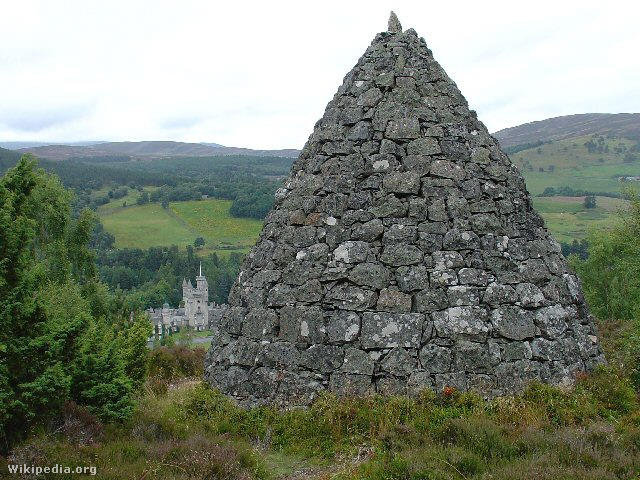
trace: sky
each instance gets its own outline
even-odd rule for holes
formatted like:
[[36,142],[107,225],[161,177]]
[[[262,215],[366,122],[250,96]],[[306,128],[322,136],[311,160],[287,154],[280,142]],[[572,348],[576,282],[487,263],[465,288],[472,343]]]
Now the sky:
[[352,68],[378,32],[386,30],[390,9],[396,12],[404,28],[415,28],[490,131],[561,115],[594,112],[640,112],[640,23],[640,2],[628,1],[432,1],[324,0],[320,2],[300,1],[117,1],[1,1],[0,60],[0,141],[34,141],[45,142],[166,140],[215,143],[252,148],[301,148],[346,74]]

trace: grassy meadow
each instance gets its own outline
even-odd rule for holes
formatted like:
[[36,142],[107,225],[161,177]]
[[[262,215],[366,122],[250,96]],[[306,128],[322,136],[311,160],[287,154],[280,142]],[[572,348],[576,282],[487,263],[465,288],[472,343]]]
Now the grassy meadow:
[[171,203],[169,207],[172,213],[188,225],[190,229],[198,232],[207,242],[210,248],[241,250],[245,251],[254,244],[262,228],[262,221],[244,218],[234,218],[229,212],[232,202],[228,200],[221,200],[209,199],[202,201],[191,201]]
[[591,140],[592,136],[583,136],[544,144],[540,146],[524,150],[510,155],[511,160],[517,165],[525,178],[529,192],[533,195],[537,195],[543,192],[546,187],[554,187],[567,186],[577,189],[599,192],[619,193],[622,185],[617,176],[640,176],[640,161],[630,162],[625,162],[625,154],[635,145],[634,141],[619,138],[603,139],[603,145],[609,150],[601,152],[596,151],[590,152],[584,144]]
[[[231,201],[212,199],[197,201],[171,202],[168,209],[164,209],[159,203],[136,205],[134,199],[130,206],[122,207],[122,198],[100,207],[98,212],[105,229],[115,236],[115,245],[119,248],[147,248],[155,246],[164,246],[177,245],[183,248],[187,245],[192,245],[197,237],[205,238],[205,246],[198,252],[205,254],[215,252],[223,255],[233,252],[245,253],[254,243],[262,227],[262,222],[258,220],[232,217],[229,212]],[[120,204],[114,208],[112,204]]]
[[533,205],[544,219],[547,227],[558,241],[568,243],[585,238],[590,229],[610,228],[618,219],[617,212],[628,203],[621,199],[602,196],[596,196],[596,208],[588,209],[583,206],[584,197],[570,197],[564,196],[536,197],[549,187],[557,188],[568,187],[573,189],[600,193],[621,194],[625,186],[638,190],[639,182],[620,182],[619,176],[640,176],[640,160],[632,161],[625,161],[625,157],[636,143],[627,139],[601,137],[600,143],[603,151],[590,151],[584,144],[593,139],[590,135],[544,144],[538,147],[530,148],[510,155],[511,160],[517,165],[524,177],[529,191],[533,198]]
[[587,237],[588,232],[592,229],[609,228],[619,220],[617,213],[628,205],[627,201],[615,198],[596,196],[596,208],[586,209],[583,204],[585,197],[572,197],[559,196],[555,197],[533,197],[534,206],[544,219],[546,225],[558,242],[570,243],[574,240],[580,240]]

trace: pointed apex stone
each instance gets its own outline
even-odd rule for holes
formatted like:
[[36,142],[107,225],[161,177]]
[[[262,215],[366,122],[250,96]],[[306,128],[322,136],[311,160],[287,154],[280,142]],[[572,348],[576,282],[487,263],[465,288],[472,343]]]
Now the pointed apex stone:
[[402,33],[402,27],[400,22],[396,14],[392,11],[391,11],[388,23],[388,32],[393,33]]

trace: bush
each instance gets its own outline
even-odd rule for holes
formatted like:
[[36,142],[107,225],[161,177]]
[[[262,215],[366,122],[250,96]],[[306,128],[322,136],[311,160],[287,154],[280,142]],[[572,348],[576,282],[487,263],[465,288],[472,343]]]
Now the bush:
[[628,193],[631,202],[629,210],[622,215],[621,222],[610,230],[600,230],[591,232],[588,239],[589,245],[588,258],[582,261],[576,258],[570,263],[580,277],[585,295],[592,311],[600,320],[619,319],[640,319],[640,200],[636,194]]
[[586,195],[584,199],[583,204],[584,208],[589,209],[596,208],[597,204],[596,197],[593,195]]
[[183,377],[199,377],[203,375],[204,371],[204,357],[207,351],[202,348],[189,348],[185,346],[163,347],[153,349],[149,355],[149,376],[168,381]]

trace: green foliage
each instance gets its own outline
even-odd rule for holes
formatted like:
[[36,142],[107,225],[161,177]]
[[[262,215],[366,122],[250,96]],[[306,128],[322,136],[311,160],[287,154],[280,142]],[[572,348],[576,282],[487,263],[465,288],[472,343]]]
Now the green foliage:
[[601,319],[640,319],[640,200],[636,194],[629,193],[630,205],[628,211],[623,214],[621,223],[610,230],[593,231],[589,237],[589,257],[585,260],[573,259],[572,265],[580,276],[585,294],[593,313]]
[[133,381],[125,374],[125,363],[113,329],[101,319],[91,321],[82,336],[80,342],[80,351],[75,363],[73,377],[72,398],[77,402],[88,407],[89,411],[104,421],[113,421],[124,420],[131,415],[133,408],[132,392],[133,388]]
[[543,192],[537,195],[539,197],[567,196],[570,197],[597,196],[607,197],[614,198],[622,198],[623,194],[615,192],[592,192],[574,188],[566,186],[560,187],[546,187]]
[[21,435],[31,423],[40,421],[61,407],[69,389],[70,377],[64,361],[69,352],[64,348],[73,342],[72,338],[84,321],[84,317],[69,318],[66,311],[53,302],[49,290],[51,283],[66,284],[70,281],[71,269],[67,247],[69,220],[69,196],[56,180],[35,169],[35,162],[30,156],[26,156],[0,180],[0,294],[0,371],[6,374],[2,383],[0,416],[0,439],[5,446]]
[[259,190],[253,189],[246,191],[239,192],[236,196],[231,207],[230,212],[234,217],[246,217],[259,219],[263,219],[273,207],[275,187]]
[[588,209],[596,208],[597,204],[595,195],[588,195],[584,197],[583,206]]
[[561,247],[562,253],[565,257],[569,257],[571,255],[576,255],[579,259],[584,260],[588,257],[588,250],[589,244],[586,239],[579,240],[581,241],[575,240],[570,244],[565,242],[561,242]]
[[145,379],[147,374],[149,353],[147,345],[147,339],[151,334],[153,328],[145,314],[140,314],[134,318],[133,323],[126,328],[119,331],[118,334],[119,352],[123,360],[125,374],[132,382],[135,387],[141,386]]
[[148,192],[145,191],[141,193],[141,194],[136,201],[137,204],[139,205],[143,205],[149,203],[149,196]]
[[27,154],[0,179],[0,318],[0,451],[4,451],[36,425],[45,424],[59,412],[65,402],[71,397],[86,405],[105,419],[125,419],[132,411],[131,396],[133,385],[142,383],[143,368],[139,363],[140,348],[147,334],[139,323],[130,328],[120,321],[123,312],[117,301],[95,278],[94,254],[88,247],[95,219],[91,212],[83,211],[73,220],[71,216],[70,193],[63,188],[58,179],[36,168],[35,160]]
[[169,381],[186,377],[198,377],[203,374],[205,349],[201,348],[189,348],[185,346],[175,346],[171,347],[163,346],[158,348],[154,348],[149,355],[149,375],[165,381]]

